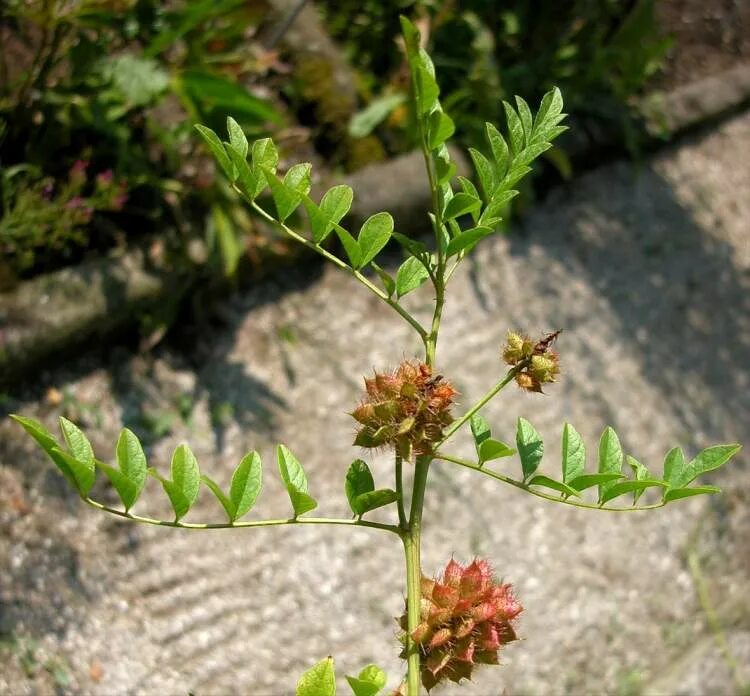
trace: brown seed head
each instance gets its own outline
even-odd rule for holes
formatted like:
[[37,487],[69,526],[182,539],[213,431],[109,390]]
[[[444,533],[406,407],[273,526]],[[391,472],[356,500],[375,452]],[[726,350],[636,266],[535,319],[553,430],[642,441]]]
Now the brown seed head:
[[433,375],[429,365],[404,361],[391,373],[377,373],[371,378],[365,378],[365,393],[362,401],[350,415],[362,426],[356,434],[355,444],[364,447],[376,447],[392,445],[403,458],[410,459],[413,454],[420,455],[432,452],[434,444],[442,439],[444,427],[451,423],[453,419],[450,410],[457,392],[441,375]]

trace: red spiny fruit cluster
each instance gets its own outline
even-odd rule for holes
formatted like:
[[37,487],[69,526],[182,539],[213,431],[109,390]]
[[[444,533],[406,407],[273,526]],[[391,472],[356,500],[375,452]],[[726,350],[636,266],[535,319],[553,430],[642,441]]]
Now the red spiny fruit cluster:
[[[430,690],[438,684],[448,680],[458,683],[462,678],[470,679],[476,664],[499,664],[498,654],[501,646],[517,639],[513,624],[523,608],[514,596],[510,585],[496,582],[489,564],[483,560],[477,560],[464,567],[451,559],[439,581],[422,577],[421,622],[411,635],[421,651],[421,680],[426,689]],[[407,631],[407,617],[405,613],[399,621],[403,629]]]
[[404,459],[409,459],[414,455],[430,454],[435,444],[443,438],[443,428],[453,421],[450,409],[457,391],[439,375],[433,376],[430,368],[427,364],[404,361],[392,373],[377,373],[371,378],[365,378],[365,394],[361,403],[351,414],[362,426],[357,433],[354,444],[371,449],[391,444]]

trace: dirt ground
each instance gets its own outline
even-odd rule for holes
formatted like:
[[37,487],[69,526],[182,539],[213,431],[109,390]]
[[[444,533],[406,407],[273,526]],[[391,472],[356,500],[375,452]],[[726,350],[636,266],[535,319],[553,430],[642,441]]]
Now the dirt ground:
[[[658,472],[666,449],[679,442],[690,455],[713,441],[750,443],[750,113],[678,144],[639,166],[615,161],[550,194],[511,234],[483,241],[474,260],[453,278],[437,363],[469,405],[502,373],[498,350],[509,326],[536,332],[560,328],[564,378],[543,397],[505,391],[485,412],[498,437],[512,441],[516,416],[531,419],[547,442],[546,471],[558,470],[560,427],[569,420],[587,440],[592,463],[598,435],[607,423],[619,430],[625,449]],[[402,553],[397,541],[367,529],[305,528],[193,533],[128,524],[82,506],[49,464],[6,418],[0,424],[0,694],[290,694],[301,670],[327,654],[335,656],[341,678],[373,660],[385,668],[394,687],[402,675],[393,618],[403,610]],[[750,493],[747,454],[707,480],[725,488],[721,497],[684,501],[654,512],[615,515],[548,504],[477,474],[438,463],[432,469],[425,516],[424,567],[434,573],[450,558],[489,557],[501,575],[515,585],[525,608],[519,630],[523,640],[505,650],[503,667],[482,670],[461,694],[740,694],[750,679]],[[350,447],[354,424],[346,413],[358,399],[363,374],[417,353],[419,344],[388,310],[334,269],[303,268],[233,298],[199,346],[164,348],[148,359],[115,349],[106,361],[84,357],[7,399],[7,406],[53,425],[60,412],[84,422],[99,455],[110,459],[119,428],[126,422],[150,442],[149,462],[165,472],[171,449],[189,440],[204,470],[223,483],[244,452],[256,447],[266,460],[266,487],[253,517],[287,515],[288,504],[272,459],[272,445],[282,441],[300,456],[324,514],[346,515],[343,474],[358,452]],[[137,509],[144,514],[169,515],[162,491],[150,485]],[[204,491],[189,520],[221,520],[221,510]],[[379,485],[391,486],[388,460],[381,455],[370,458]],[[429,294],[415,293],[410,304],[417,313],[428,309]],[[455,454],[471,456],[471,444],[463,437],[454,445]],[[99,482],[94,494],[112,502],[112,492]]]
[[667,54],[663,68],[655,79],[661,87],[672,87],[689,84],[701,78],[718,73],[739,63],[750,61],[750,4],[745,0],[657,0],[656,5],[656,15],[661,26],[673,39],[673,44]]

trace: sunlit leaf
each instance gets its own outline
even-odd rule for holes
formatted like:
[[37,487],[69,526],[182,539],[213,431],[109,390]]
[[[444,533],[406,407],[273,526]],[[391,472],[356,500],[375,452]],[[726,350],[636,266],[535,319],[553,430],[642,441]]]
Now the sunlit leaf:
[[608,489],[600,501],[603,504],[622,495],[632,492],[640,494],[650,487],[666,487],[666,483],[658,480],[630,480],[617,483]]
[[368,465],[362,459],[356,459],[350,466],[346,475],[345,482],[345,492],[353,513],[358,516],[363,512],[355,503],[357,497],[364,493],[368,493],[374,490],[374,481]]
[[387,243],[393,231],[394,224],[392,216],[386,212],[381,212],[373,215],[366,220],[362,226],[357,240],[361,254],[359,261],[358,267],[362,267],[366,265],[375,258]]
[[705,494],[715,494],[721,492],[720,488],[713,486],[695,486],[697,487],[674,488],[667,489],[663,497],[664,502],[670,502],[679,499]]
[[414,257],[410,257],[398,268],[396,279],[396,288],[397,296],[401,297],[414,290],[420,286],[429,278],[429,274],[423,263],[418,259]]
[[297,683],[296,692],[296,696],[335,696],[336,690],[334,664],[333,658],[328,657],[315,665],[303,674]]
[[468,253],[480,240],[492,234],[494,231],[491,227],[479,226],[465,231],[451,239],[446,248],[446,256],[450,257],[463,251]]
[[549,477],[541,475],[537,475],[530,480],[527,485],[532,486],[530,485],[540,486],[558,491],[568,498],[570,496],[581,497],[578,491],[562,482],[554,480]]
[[234,181],[237,175],[234,167],[221,141],[214,131],[207,127],[196,123],[195,127],[205,142],[211,152],[230,181]]
[[480,463],[482,463],[496,459],[511,456],[516,453],[516,450],[503,442],[490,438],[483,441],[479,447],[479,457]]
[[15,414],[11,414],[10,418],[18,423],[37,443],[41,447],[70,483],[76,488],[78,488],[77,480],[65,460],[58,453],[61,449],[60,445],[55,438],[40,422],[35,419]]
[[232,147],[243,159],[247,157],[249,147],[248,142],[243,130],[235,120],[230,115],[227,119],[227,129],[229,137],[229,141]]
[[686,466],[679,472],[675,471],[673,477],[669,480],[670,488],[680,488],[684,489],[687,485],[700,475],[719,468],[731,459],[741,449],[741,445],[737,444],[729,444],[727,445],[717,445],[707,448],[702,451]]
[[563,430],[562,441],[562,469],[563,481],[568,483],[585,473],[585,459],[586,458],[585,445],[580,435],[571,424],[566,423]]
[[374,664],[370,664],[363,669],[357,677],[348,676],[346,677],[354,696],[374,696],[385,687],[387,679],[385,672]]
[[231,480],[229,497],[234,507],[233,521],[243,516],[254,506],[262,487],[262,468],[260,455],[254,451],[245,455],[234,472]]
[[[603,432],[599,442],[598,463],[598,472],[602,474],[611,473],[616,473],[620,475],[623,463],[623,454],[619,439],[616,433],[609,425]],[[615,485],[613,481],[603,482],[599,484],[599,499],[600,502],[610,488]]]
[[524,418],[518,418],[516,441],[517,448],[522,465],[523,476],[525,480],[535,472],[541,462],[544,451],[544,445],[539,435],[532,425]]
[[171,502],[177,520],[181,519],[189,510],[195,502],[198,496],[200,485],[200,473],[196,458],[188,446],[184,444],[177,447],[173,455],[171,465],[171,480],[162,479],[162,484]]

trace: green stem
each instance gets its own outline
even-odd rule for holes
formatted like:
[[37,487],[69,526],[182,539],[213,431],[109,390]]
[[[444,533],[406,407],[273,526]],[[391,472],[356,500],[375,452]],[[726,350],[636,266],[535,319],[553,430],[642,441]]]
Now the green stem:
[[355,519],[321,518],[314,517],[281,519],[274,519],[229,523],[185,523],[177,521],[165,521],[138,515],[107,506],[87,497],[83,497],[84,502],[95,508],[129,520],[145,524],[196,530],[236,528],[248,528],[274,526],[304,524],[340,525],[359,527],[367,527],[395,533],[400,536],[404,532],[397,526]]
[[[260,214],[264,219],[273,224],[294,240],[302,244],[309,249],[319,254],[342,270],[346,271],[380,299],[387,304],[411,325],[422,339],[426,340],[427,332],[416,319],[397,302],[390,297],[361,273],[322,247],[307,239],[275,218],[253,201],[249,201],[254,210]],[[239,189],[235,189],[240,193]]]
[[397,504],[399,523],[399,527],[403,530],[407,530],[407,523],[403,498],[403,484],[402,461],[402,457],[397,453],[395,457],[395,478],[396,492],[398,497]]
[[614,512],[629,512],[656,509],[662,507],[667,503],[662,502],[640,507],[633,506],[629,507],[604,507],[598,504],[575,501],[568,498],[563,498],[541,492],[531,488],[525,483],[503,475],[479,465],[438,451],[434,456],[435,459],[456,464],[483,474],[508,484],[533,495],[550,501],[580,508],[600,510]]
[[453,422],[445,431],[442,440],[437,445],[438,447],[445,443],[448,439],[476,414],[480,410],[506,386],[515,378],[516,374],[526,367],[526,361],[523,361],[508,371],[505,377],[495,385],[461,417]]
[[421,561],[420,548],[422,515],[427,479],[431,458],[422,456],[416,459],[413,494],[411,504],[408,533],[403,536],[407,576],[407,627],[406,645],[407,659],[407,696],[419,696],[421,679],[419,645],[410,637],[421,621]]

